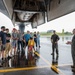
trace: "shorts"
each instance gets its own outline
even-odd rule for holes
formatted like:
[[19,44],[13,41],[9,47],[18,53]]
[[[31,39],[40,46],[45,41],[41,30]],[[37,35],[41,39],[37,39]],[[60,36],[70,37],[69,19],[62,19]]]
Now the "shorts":
[[17,41],[15,40],[13,41],[12,42],[12,47],[16,47],[17,45]]
[[4,51],[6,47],[6,45],[2,45],[1,50],[2,51]]
[[6,46],[5,51],[10,51],[11,49],[12,48],[10,43],[6,43]]
[[6,43],[5,54],[5,58],[6,56],[6,54],[10,53],[9,52],[12,48],[10,43]]

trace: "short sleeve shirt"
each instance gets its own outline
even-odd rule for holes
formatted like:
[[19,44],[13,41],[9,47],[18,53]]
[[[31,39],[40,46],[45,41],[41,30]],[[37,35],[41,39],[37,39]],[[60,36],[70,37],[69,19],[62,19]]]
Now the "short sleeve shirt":
[[[12,36],[8,33],[6,33],[6,37],[9,38]],[[6,43],[10,42],[10,39],[5,41],[8,42]]]
[[6,34],[2,31],[1,30],[0,35],[2,42],[2,44],[5,45],[6,43]]
[[59,41],[59,36],[55,34],[54,33],[51,37],[51,38],[53,41],[53,43],[57,42],[58,39]]

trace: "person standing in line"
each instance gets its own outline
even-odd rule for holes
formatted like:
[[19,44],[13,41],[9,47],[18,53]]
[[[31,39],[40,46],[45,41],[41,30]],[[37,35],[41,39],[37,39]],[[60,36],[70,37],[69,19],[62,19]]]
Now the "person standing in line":
[[27,59],[28,46],[28,42],[31,36],[30,35],[30,31],[27,31],[26,35],[25,33],[23,39],[24,39],[25,45],[26,46],[25,49],[25,55]]
[[24,38],[24,34],[25,35],[23,31],[22,36],[22,41],[23,45],[22,43],[23,47],[24,51],[26,47],[26,42]]
[[12,55],[12,47],[10,42],[11,36],[9,32],[9,30],[10,29],[6,28],[6,42],[5,55],[5,60],[8,56],[8,60],[9,58],[10,60],[11,56],[9,56],[9,50],[11,55]]
[[14,27],[13,29],[12,36],[11,35],[12,39],[12,46],[14,50],[14,55],[16,55],[16,51],[17,45],[18,36],[17,31]]
[[24,35],[24,39],[26,43],[26,46],[28,46],[28,42],[31,36],[30,35],[30,31],[27,31],[26,35],[25,33]]
[[2,44],[1,36],[0,38],[0,56],[1,58],[1,54]]
[[35,31],[34,33],[33,37],[34,35],[34,39],[36,46],[36,50],[37,48],[37,35]]
[[18,32],[18,42],[17,40],[18,44],[18,51],[20,51],[20,53],[23,49],[23,41],[22,43],[23,38],[22,33],[19,29]]
[[2,61],[6,59],[4,59],[4,54],[6,43],[6,35],[4,31],[5,31],[5,26],[2,26],[1,29],[0,33],[0,37],[2,42],[1,54],[2,54]]
[[37,45],[40,49],[40,35],[38,30],[37,35]]
[[2,67],[1,59],[1,55],[2,45],[2,41],[0,36],[0,67]]
[[72,68],[72,72],[75,72],[75,29],[73,29],[73,34],[72,41],[69,41],[65,44],[71,44],[71,51],[73,63],[74,64],[70,67]]
[[30,36],[33,37],[33,33],[31,32],[30,31]]
[[56,54],[59,55],[58,48],[58,44],[59,36],[57,35],[55,30],[54,29],[53,34],[51,37],[52,47],[52,51],[51,55],[54,55],[55,48],[56,50]]

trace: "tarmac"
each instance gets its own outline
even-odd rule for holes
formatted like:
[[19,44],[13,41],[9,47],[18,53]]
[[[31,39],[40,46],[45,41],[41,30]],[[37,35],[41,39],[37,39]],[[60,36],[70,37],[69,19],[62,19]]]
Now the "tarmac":
[[13,56],[11,60],[10,58],[9,62],[8,59],[5,63],[4,61],[3,67],[0,67],[0,75],[75,75],[75,72],[74,74],[71,70],[72,61],[71,52],[71,47],[70,45],[66,45],[66,43],[67,39],[66,41],[62,41],[62,39],[60,39],[60,41],[58,43],[59,52],[59,56],[58,57],[55,53],[55,56],[51,55],[52,51],[52,45],[50,41],[50,38],[45,37],[41,37],[41,46],[40,48],[36,48],[38,49],[34,52],[32,60],[28,60],[27,57],[26,50],[25,54],[23,53],[18,52],[17,55]]

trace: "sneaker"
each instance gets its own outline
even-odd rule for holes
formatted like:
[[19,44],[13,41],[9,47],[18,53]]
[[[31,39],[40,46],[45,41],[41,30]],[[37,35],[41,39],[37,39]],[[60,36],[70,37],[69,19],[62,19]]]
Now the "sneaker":
[[2,63],[6,62],[5,61],[5,58],[2,58]]
[[75,72],[75,68],[72,68],[72,72]]
[[53,53],[50,54],[53,55]]
[[40,45],[39,48],[41,47]]
[[4,67],[3,66],[0,62],[0,67]]
[[10,56],[8,56],[7,59],[9,60],[13,57]]
[[71,68],[75,68],[75,66],[72,65]]

